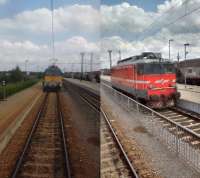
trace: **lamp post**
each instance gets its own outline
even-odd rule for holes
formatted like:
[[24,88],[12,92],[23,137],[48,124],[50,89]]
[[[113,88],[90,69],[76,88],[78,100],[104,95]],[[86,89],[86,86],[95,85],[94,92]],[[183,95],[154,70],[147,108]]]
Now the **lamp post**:
[[90,61],[90,72],[92,72],[93,68],[93,58],[94,54],[91,52],[90,56],[91,54],[90,58],[91,56]]
[[111,57],[112,50],[108,50],[109,55],[110,67],[110,71],[112,67],[112,55]]
[[74,73],[73,75],[74,71],[74,63],[72,63],[71,66],[71,78],[74,78]]
[[28,60],[25,60],[25,72],[27,76],[27,70]]
[[80,80],[84,79],[83,78],[83,65],[84,57],[85,53],[83,52],[80,53],[81,57],[81,79]]
[[119,55],[119,60],[121,60],[121,50],[118,51]]
[[187,73],[186,68],[186,60],[188,52],[187,50],[187,46],[191,45],[189,43],[185,43],[184,45],[184,49],[185,63],[185,71],[184,76],[185,80],[184,84],[185,82],[185,89],[186,87],[187,81],[186,77]]
[[170,50],[171,45],[171,41],[172,42],[175,40],[171,39],[169,41],[169,60],[171,60],[171,50],[170,52],[171,48]]

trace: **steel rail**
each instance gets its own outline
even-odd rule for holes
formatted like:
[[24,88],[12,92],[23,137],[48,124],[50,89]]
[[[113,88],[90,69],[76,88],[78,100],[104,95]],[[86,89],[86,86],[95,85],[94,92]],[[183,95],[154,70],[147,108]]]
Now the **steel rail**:
[[108,85],[104,83],[101,84],[105,86],[110,89],[113,90],[117,93],[121,95],[126,98],[135,103],[139,106],[141,106],[141,107],[146,109],[152,113],[154,115],[156,115],[162,119],[163,119],[172,124],[180,128],[187,133],[188,133],[194,136],[199,139],[200,139],[200,134],[198,134],[187,128],[178,123],[175,122],[171,120],[165,116],[154,110],[140,103],[124,94],[120,92]]
[[100,99],[100,95],[98,94],[97,93],[95,90],[86,86],[81,86],[72,82],[69,81],[65,79],[65,82],[68,83],[69,83],[77,88],[81,88],[81,90],[83,90],[87,93],[88,93],[94,97],[95,99],[99,100]]
[[100,110],[107,124],[108,125],[111,132],[114,138],[114,139],[116,142],[121,152],[122,153],[125,160],[128,166],[131,171],[130,171],[132,175],[133,178],[139,178],[139,177],[131,162],[128,157],[121,143],[120,142],[120,141],[117,136],[108,118],[106,114],[103,110],[102,107]]
[[[100,96],[98,94],[94,93],[92,89],[90,90],[89,88],[83,87],[80,86],[68,81],[65,82],[69,83],[73,86],[78,90],[81,92],[79,93],[79,95],[81,98],[83,100],[95,110],[97,110],[99,113],[100,109]],[[84,92],[87,96],[85,96],[81,94],[80,94],[81,93],[83,93]],[[91,97],[91,100],[88,98]],[[87,97],[88,95],[90,97]]]
[[199,144],[200,138],[200,134],[191,128],[184,124],[179,123],[174,120],[166,115],[158,112],[138,102],[131,98],[108,85],[102,82],[101,88],[109,95],[113,97],[114,101],[119,101],[119,105],[121,105],[127,112],[131,114],[135,113],[142,114],[149,117],[145,117],[141,118],[141,121],[145,127],[151,133],[164,143],[171,151],[176,153],[177,156],[188,163],[199,172],[200,170],[200,163],[199,165],[200,157],[200,151],[199,153],[200,148]]
[[71,178],[72,177],[71,175],[70,164],[69,159],[69,155],[66,142],[66,136],[64,126],[64,121],[62,112],[61,107],[59,94],[57,92],[57,99],[58,105],[57,103],[59,117],[60,119],[60,123],[62,138],[63,144],[64,154],[65,160],[65,164],[66,174],[67,178]]
[[31,141],[33,135],[38,125],[40,119],[44,110],[46,102],[48,97],[48,93],[47,92],[40,108],[35,120],[30,132],[27,139],[24,147],[23,150],[20,155],[17,161],[13,172],[12,171],[12,176],[10,177],[15,178],[16,178],[19,172],[24,159],[25,155],[26,154]]
[[193,119],[193,120],[200,121],[200,114],[196,113],[192,111],[187,110],[177,107],[172,107],[174,108],[169,108],[169,110],[179,113],[182,115],[186,116]]
[[[13,172],[11,177],[13,178],[17,178],[18,174],[23,163],[23,162],[25,155],[26,154],[31,143],[31,140],[36,130],[42,115],[44,112],[44,111],[48,96],[48,93],[46,93],[44,100],[40,108],[36,118],[29,134],[22,152],[21,153],[18,160],[17,161]],[[57,92],[57,102],[58,116],[60,121],[61,133],[63,145],[63,148],[65,160],[65,167],[66,173],[65,173],[67,178],[71,178],[71,172],[69,164],[69,158],[67,149],[65,133],[64,128],[64,122],[60,104],[59,94]]]
[[[97,112],[102,114],[105,119],[106,122],[108,126],[110,131],[111,131],[112,135],[114,138],[115,142],[116,142],[119,149],[123,156],[128,168],[130,172],[132,177],[135,178],[139,178],[139,177],[131,162],[128,157],[124,149],[113,128],[106,114],[100,106],[100,108],[96,105],[91,102],[90,102],[88,98],[84,97],[79,94],[80,97],[91,107],[97,111]],[[88,90],[87,92],[89,94],[91,91]],[[86,91],[85,87],[83,91]],[[93,95],[94,94],[90,95],[92,97]],[[79,88],[81,89],[80,85]],[[99,101],[100,103],[100,100]]]

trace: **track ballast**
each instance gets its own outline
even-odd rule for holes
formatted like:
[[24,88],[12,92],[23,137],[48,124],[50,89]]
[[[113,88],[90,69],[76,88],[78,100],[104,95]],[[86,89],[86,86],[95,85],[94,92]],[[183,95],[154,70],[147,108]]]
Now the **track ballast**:
[[12,178],[18,178],[16,177],[25,178],[33,178],[37,177],[38,178],[69,178],[71,174],[70,173],[69,163],[64,130],[64,126],[59,98],[59,93],[50,93],[47,94],[35,121],[31,131],[29,135],[23,150],[19,157],[14,170],[12,174]]

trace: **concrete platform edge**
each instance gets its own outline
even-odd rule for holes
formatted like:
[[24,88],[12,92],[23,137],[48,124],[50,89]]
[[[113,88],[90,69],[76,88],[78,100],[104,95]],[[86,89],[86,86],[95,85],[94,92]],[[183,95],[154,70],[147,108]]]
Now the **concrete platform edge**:
[[196,113],[200,114],[200,103],[197,103],[189,101],[182,99],[180,99],[179,101],[178,99],[177,106],[183,109],[185,109]]
[[31,104],[31,105],[28,106],[23,113],[18,116],[9,126],[4,132],[1,136],[0,134],[0,155],[4,149],[7,145],[12,137],[15,133],[17,129],[21,126],[22,123],[29,113],[33,107],[42,95],[42,94],[38,96],[37,96]]

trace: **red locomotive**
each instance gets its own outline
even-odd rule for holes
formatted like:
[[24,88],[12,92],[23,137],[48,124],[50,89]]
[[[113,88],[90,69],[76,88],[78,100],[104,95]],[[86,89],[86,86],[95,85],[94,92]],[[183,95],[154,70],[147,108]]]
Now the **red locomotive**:
[[174,64],[168,60],[162,59],[161,57],[161,53],[145,52],[140,55],[135,56],[118,61],[117,65],[112,68],[111,72],[111,76],[112,86],[115,88],[132,95],[141,102],[147,105],[152,108],[163,108],[167,107],[174,106],[176,99],[180,97],[180,93],[177,92],[176,83],[176,77]]

